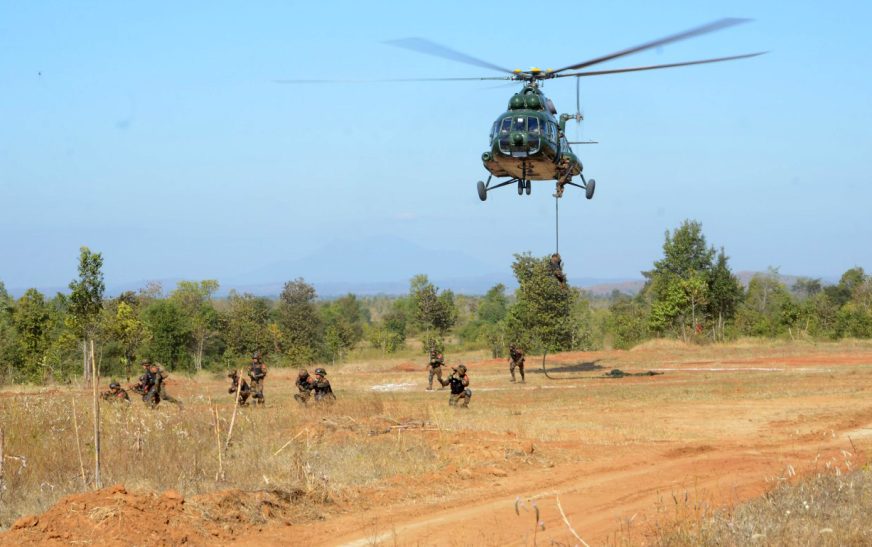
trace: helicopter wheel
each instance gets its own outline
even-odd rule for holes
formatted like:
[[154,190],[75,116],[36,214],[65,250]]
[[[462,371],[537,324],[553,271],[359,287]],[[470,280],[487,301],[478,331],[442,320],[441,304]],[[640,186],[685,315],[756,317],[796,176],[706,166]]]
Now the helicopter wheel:
[[478,181],[477,186],[478,195],[481,201],[486,201],[487,197],[487,189],[485,183],[482,181]]
[[529,180],[527,180],[525,184],[525,191],[528,196],[531,194],[531,181]]
[[521,180],[518,180],[518,196],[523,195],[523,194],[525,187],[525,182],[523,179],[519,179]]
[[595,190],[596,182],[594,179],[590,179],[585,186],[586,194],[586,198],[589,200],[593,198]]

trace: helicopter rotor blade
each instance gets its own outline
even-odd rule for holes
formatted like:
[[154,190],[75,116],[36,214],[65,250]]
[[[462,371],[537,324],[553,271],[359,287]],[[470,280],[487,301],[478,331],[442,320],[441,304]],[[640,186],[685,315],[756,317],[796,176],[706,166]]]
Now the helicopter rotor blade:
[[281,84],[365,84],[376,83],[417,82],[459,81],[478,81],[497,80],[504,81],[512,79],[508,77],[501,76],[497,77],[483,77],[429,78],[406,78],[384,79],[289,79],[273,80],[274,83]]
[[568,73],[555,75],[554,78],[571,77],[581,78],[579,77],[596,76],[621,73],[644,71],[686,66],[720,62],[741,59],[750,58],[762,55],[768,52],[756,52],[754,53],[746,54],[717,58],[675,63],[634,67],[606,70]]
[[479,59],[426,39],[417,37],[386,41],[386,44],[405,49],[434,56],[441,57],[446,59],[512,75],[515,74],[510,70]]
[[569,70],[576,70],[642,51],[719,30],[751,21],[750,19],[738,18],[725,18],[676,34],[672,35],[613,53],[586,61],[564,67],[552,72],[557,73]]

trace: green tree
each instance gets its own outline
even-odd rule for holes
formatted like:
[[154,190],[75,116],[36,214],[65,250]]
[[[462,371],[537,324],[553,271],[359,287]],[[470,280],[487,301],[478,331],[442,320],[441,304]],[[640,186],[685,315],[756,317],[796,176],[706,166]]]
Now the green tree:
[[107,320],[106,330],[113,339],[119,344],[124,362],[125,374],[129,380],[131,374],[131,365],[136,358],[138,349],[148,339],[149,331],[139,316],[139,304],[135,296],[131,293],[123,293],[114,303],[114,310],[110,310]]
[[276,321],[282,332],[285,345],[284,350],[289,357],[292,364],[307,364],[315,361],[324,354],[324,327],[316,305],[317,294],[313,286],[306,282],[301,278],[286,283],[280,297],[276,311]]
[[699,331],[705,320],[706,304],[709,299],[709,285],[710,273],[713,268],[714,249],[708,247],[699,222],[687,220],[671,233],[667,230],[663,247],[663,258],[655,262],[652,270],[643,273],[647,280],[644,292],[651,302],[650,328],[654,331],[662,334],[668,331],[680,333],[684,340],[688,340],[690,332]]
[[323,305],[321,309],[321,314],[324,327],[324,334],[325,346],[332,361],[340,360],[344,354],[355,346],[364,337],[364,327],[369,321],[369,314],[355,295],[349,294]]
[[736,311],[744,296],[744,291],[740,281],[732,272],[728,264],[728,259],[722,247],[716,261],[709,274],[708,281],[708,308],[707,313],[714,319],[714,326],[713,330],[715,340],[725,341],[725,324],[734,319]]
[[81,340],[83,355],[83,374],[85,381],[89,381],[91,376],[91,365],[89,357],[89,347],[98,334],[99,320],[102,309],[105,286],[102,273],[103,259],[101,253],[92,253],[88,247],[82,246],[80,250],[78,269],[79,277],[75,280],[71,281],[69,285],[70,291],[68,312],[66,319],[68,328]]
[[158,300],[149,305],[144,311],[143,318],[151,336],[147,348],[148,357],[153,360],[166,366],[169,370],[184,369],[188,368],[188,355],[185,351],[190,334],[189,327],[182,311],[178,305],[171,300]]
[[780,279],[777,269],[771,268],[767,274],[756,274],[750,281],[744,302],[738,309],[736,320],[740,332],[746,335],[753,336],[774,337],[787,332],[792,326],[797,317],[795,310],[790,307],[791,301],[790,293]]
[[2,281],[0,281],[0,384],[14,377],[20,361],[20,347],[17,340],[17,333],[13,321],[14,305],[14,301],[7,291]]
[[512,268],[519,285],[517,290],[515,303],[510,307],[505,321],[509,342],[518,343],[529,350],[544,349],[551,351],[560,351],[574,349],[580,341],[577,333],[581,327],[573,311],[578,295],[576,289],[563,289],[554,278],[549,266],[550,257],[534,258],[528,253],[516,254]]
[[203,366],[203,357],[207,341],[216,334],[220,325],[218,314],[213,304],[212,297],[219,287],[218,280],[205,280],[197,282],[180,281],[169,298],[178,304],[189,325],[191,341],[191,349],[195,370],[201,370]]
[[419,330],[425,331],[425,337],[430,339],[433,330],[442,338],[453,327],[457,320],[458,312],[454,300],[454,293],[449,290],[443,290],[440,295],[438,288],[431,283],[426,275],[416,275],[410,282],[410,297],[414,307],[414,315],[415,323]]
[[649,337],[648,327],[649,323],[648,312],[644,300],[638,297],[634,298],[619,294],[613,294],[612,301],[609,307],[609,315],[606,321],[606,326],[612,338],[612,345],[617,349],[629,349]]
[[274,342],[274,336],[269,329],[271,309],[271,304],[268,299],[255,296],[249,293],[239,294],[231,290],[226,303],[227,307],[222,320],[225,341],[233,357],[256,352],[272,346]]
[[22,367],[20,372],[24,379],[34,382],[40,382],[43,378],[43,370],[45,366],[45,355],[51,344],[52,318],[51,309],[44,297],[38,290],[32,288],[27,290],[17,302],[14,309],[13,320],[22,357]]
[[478,319],[486,323],[494,324],[501,321],[506,317],[508,310],[508,300],[505,293],[506,286],[500,283],[487,291],[478,306],[477,311],[477,315]]

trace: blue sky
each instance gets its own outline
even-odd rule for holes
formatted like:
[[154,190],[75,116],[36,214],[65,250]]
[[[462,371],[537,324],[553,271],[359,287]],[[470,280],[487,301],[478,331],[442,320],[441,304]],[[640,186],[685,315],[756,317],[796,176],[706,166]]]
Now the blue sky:
[[[756,22],[600,65],[604,68],[670,62],[764,50],[770,54],[746,61],[581,80],[585,122],[576,135],[602,143],[580,148],[586,175],[598,179],[597,196],[589,202],[571,188],[561,203],[561,250],[571,276],[635,278],[659,256],[664,232],[689,217],[701,221],[710,243],[725,247],[736,270],[760,270],[776,265],[785,273],[832,277],[857,264],[872,270],[872,153],[872,39],[867,29],[872,7],[864,2],[353,2],[0,2],[0,280],[13,287],[65,285],[74,275],[79,245],[103,252],[107,280],[115,282],[174,277],[232,279],[268,263],[300,259],[340,241],[379,242],[391,234],[423,247],[474,256],[479,274],[508,270],[513,252],[552,252],[554,204],[550,183],[535,184],[532,197],[519,198],[511,187],[479,202],[474,183],[486,175],[480,161],[491,123],[502,112],[514,89],[485,82],[294,86],[273,84],[279,78],[384,78],[491,75],[484,70],[383,45],[383,40],[422,36],[509,68],[563,66],[727,16],[751,17]],[[574,82],[565,80],[544,86],[560,111],[574,111]],[[372,260],[381,261],[391,249],[371,246]],[[379,280],[392,280],[388,265]]]

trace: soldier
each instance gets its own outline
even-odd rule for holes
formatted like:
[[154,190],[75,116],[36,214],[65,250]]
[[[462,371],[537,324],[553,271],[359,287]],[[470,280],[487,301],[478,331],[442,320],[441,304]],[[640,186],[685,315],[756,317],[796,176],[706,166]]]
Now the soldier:
[[231,380],[231,385],[227,393],[233,394],[237,393],[237,389],[239,393],[237,400],[238,406],[243,406],[247,405],[247,400],[251,394],[251,391],[248,382],[241,378],[241,387],[239,384],[240,379],[237,371],[233,370],[228,376]]
[[300,369],[295,384],[299,392],[293,396],[301,405],[306,405],[311,395],[312,390],[314,390],[314,379],[311,377],[306,369]]
[[451,394],[449,400],[449,406],[457,406],[460,401],[460,408],[468,408],[472,393],[469,387],[469,379],[466,373],[467,369],[465,365],[461,364],[456,368],[452,368],[453,371],[446,381],[441,381],[443,386],[450,385]]
[[182,408],[182,402],[179,400],[169,395],[166,390],[165,382],[168,377],[168,374],[165,370],[162,365],[155,363],[150,363],[149,368],[150,373],[154,379],[154,383],[159,395],[158,401],[164,400],[172,403]]
[[317,402],[334,402],[336,399],[329,381],[326,377],[326,370],[322,368],[317,368],[315,371],[315,377],[312,383],[312,388],[314,391],[314,400]]
[[143,375],[139,379],[138,383],[133,387],[134,391],[142,395],[143,402],[152,407],[156,407],[160,401],[160,389],[161,377],[152,371],[152,364],[147,359],[141,363],[144,371]]
[[251,380],[251,385],[253,393],[252,396],[256,404],[265,404],[264,389],[264,382],[267,372],[267,367],[262,361],[260,352],[257,352],[252,355],[252,359],[248,374]]
[[567,279],[563,271],[563,263],[559,253],[552,254],[550,259],[549,266],[553,276],[557,279],[560,284],[561,288],[566,288]]
[[525,359],[524,352],[514,344],[510,344],[509,349],[509,356],[511,380],[514,384],[516,380],[515,371],[516,366],[519,370],[521,378],[521,383],[525,383],[525,374],[524,369]]
[[120,401],[131,402],[126,390],[124,390],[118,382],[113,380],[109,385],[109,390],[102,392],[101,395],[104,400],[115,402]]
[[428,386],[427,390],[433,390],[433,382],[434,376],[439,380],[440,385],[444,385],[442,381],[442,373],[441,369],[444,365],[444,358],[441,352],[439,352],[435,347],[430,349],[430,356],[428,366]]

